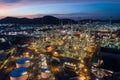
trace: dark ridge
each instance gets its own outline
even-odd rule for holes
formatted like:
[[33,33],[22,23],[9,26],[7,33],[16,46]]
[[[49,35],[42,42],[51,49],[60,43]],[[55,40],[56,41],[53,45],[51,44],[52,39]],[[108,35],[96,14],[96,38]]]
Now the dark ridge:
[[45,16],[41,19],[43,19],[43,23],[46,24],[59,24],[59,19],[55,17],[51,16]]
[[[27,18],[22,18],[10,17],[6,17],[0,20],[0,23],[7,23],[22,24],[56,24],[54,25],[63,24],[75,24],[79,22],[82,23],[90,23],[88,22],[93,23],[97,23],[95,22],[100,23],[102,22],[103,24],[103,22],[108,23],[111,21],[109,20],[103,20],[93,19],[95,20],[91,19],[85,19],[78,21],[77,21],[70,19],[65,19],[67,18],[63,19],[60,19],[53,16],[45,16],[41,18],[35,18],[31,19]],[[120,23],[120,20],[112,20],[111,23]]]

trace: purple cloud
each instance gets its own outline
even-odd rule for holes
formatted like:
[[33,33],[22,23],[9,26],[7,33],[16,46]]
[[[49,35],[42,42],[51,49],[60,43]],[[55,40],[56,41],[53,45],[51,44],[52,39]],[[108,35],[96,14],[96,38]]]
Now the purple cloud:
[[59,3],[57,4],[62,3],[82,3],[86,2],[84,3],[98,2],[120,2],[120,0],[106,0],[102,1],[98,0],[0,0],[0,3],[5,3],[2,5],[10,3],[9,4],[17,3],[15,4],[22,4],[27,5],[25,4],[29,5],[30,3],[30,5],[35,4],[52,4]]
[[7,3],[16,3],[22,1],[20,0],[2,0],[2,2]]
[[71,3],[84,2],[89,2],[87,3],[94,2],[120,2],[120,0],[106,0],[102,1],[98,0],[0,0],[0,2],[7,3],[17,3],[21,1],[21,2],[30,3],[45,3],[43,4],[50,3]]
[[68,3],[69,4],[70,3],[74,4],[72,3],[87,3],[100,2],[115,2],[120,3],[120,0],[106,0],[102,1],[98,0],[0,0],[0,9],[4,10],[4,8],[7,9],[17,8],[18,7],[30,5],[38,5],[51,4],[55,4]]
[[19,7],[27,6],[31,5],[29,6],[34,5],[38,5],[51,4],[64,3],[75,3],[79,2],[79,0],[73,1],[75,0],[71,0],[68,2],[69,1],[59,0],[0,0],[0,11],[3,10],[1,11],[13,9]]

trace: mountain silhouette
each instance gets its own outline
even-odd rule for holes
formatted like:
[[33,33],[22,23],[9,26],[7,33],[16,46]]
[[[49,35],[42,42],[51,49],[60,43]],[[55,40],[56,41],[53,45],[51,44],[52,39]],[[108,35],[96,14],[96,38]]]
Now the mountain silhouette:
[[23,24],[56,24],[56,25],[60,23],[62,20],[64,24],[66,24],[70,21],[73,21],[71,22],[75,23],[75,21],[70,19],[61,19],[51,16],[45,16],[41,18],[35,18],[31,19],[27,18],[22,18],[10,17],[6,17],[0,20],[0,23],[10,23]]
[[[35,18],[31,19],[27,18],[23,18],[11,17],[6,17],[0,20],[0,24],[3,23],[8,23],[21,24],[52,24],[56,25],[61,24],[75,24],[79,22],[71,19],[65,19],[67,18],[63,19],[60,19],[56,17],[52,16],[48,16],[50,15],[46,16],[45,16],[41,18]],[[83,19],[85,20],[80,20],[80,23],[84,23],[93,22],[91,23],[96,22],[109,22],[109,20],[97,20],[87,19]],[[112,20],[112,23],[120,23],[120,20]]]

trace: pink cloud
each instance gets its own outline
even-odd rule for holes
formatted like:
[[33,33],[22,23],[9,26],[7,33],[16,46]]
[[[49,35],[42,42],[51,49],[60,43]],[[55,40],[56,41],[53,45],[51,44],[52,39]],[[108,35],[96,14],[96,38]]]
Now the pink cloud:
[[4,11],[3,10],[5,11],[11,9],[8,7],[4,6],[0,6],[0,11]]
[[9,10],[20,7],[28,6],[41,5],[51,4],[55,4],[59,3],[57,4],[62,3],[75,3],[79,1],[80,0],[73,1],[75,0],[71,0],[68,2],[67,0],[67,2],[64,0],[0,0],[0,11],[4,11]]
[[85,3],[98,2],[120,2],[119,0],[106,0],[102,1],[98,0],[0,0],[0,10],[8,10],[19,7],[28,6],[35,5],[39,5],[52,4],[56,4],[69,3]]

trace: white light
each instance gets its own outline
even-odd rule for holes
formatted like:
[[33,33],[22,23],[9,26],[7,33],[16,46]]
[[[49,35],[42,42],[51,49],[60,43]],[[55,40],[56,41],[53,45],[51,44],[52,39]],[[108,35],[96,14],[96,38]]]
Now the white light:
[[97,77],[96,80],[99,80]]
[[24,62],[27,62],[25,63],[31,62],[29,60]]
[[22,75],[28,74],[27,73],[27,72],[23,72]]

